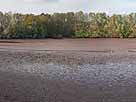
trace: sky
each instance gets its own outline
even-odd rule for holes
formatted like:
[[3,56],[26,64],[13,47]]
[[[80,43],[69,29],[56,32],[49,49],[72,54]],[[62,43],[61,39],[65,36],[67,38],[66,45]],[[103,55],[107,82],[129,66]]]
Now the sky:
[[9,11],[23,13],[32,13],[39,14],[43,12],[46,13],[63,12],[72,12],[70,11],[76,12],[81,10],[85,12],[105,12],[109,14],[113,14],[114,13],[118,14],[136,12],[136,0],[1,0],[0,5],[0,11],[7,12]]

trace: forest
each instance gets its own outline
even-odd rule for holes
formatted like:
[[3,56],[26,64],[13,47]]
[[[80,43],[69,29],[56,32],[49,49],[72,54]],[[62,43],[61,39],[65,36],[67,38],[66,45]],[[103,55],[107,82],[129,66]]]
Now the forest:
[[39,15],[32,14],[28,14],[14,13],[10,12],[6,13],[0,12],[0,38],[3,39],[31,39],[54,38],[135,38],[136,36],[136,13],[132,13],[127,15],[123,15],[115,14],[110,16],[105,13],[85,13],[81,11],[77,12],[57,13],[51,14],[43,13]]

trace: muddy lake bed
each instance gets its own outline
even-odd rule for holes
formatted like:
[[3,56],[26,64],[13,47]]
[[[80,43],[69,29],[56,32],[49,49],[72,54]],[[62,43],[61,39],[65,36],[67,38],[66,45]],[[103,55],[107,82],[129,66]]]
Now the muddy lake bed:
[[4,39],[0,44],[0,102],[136,102],[136,69],[135,40],[133,39],[130,40],[126,39],[99,39],[101,40],[95,39],[67,39],[57,40],[50,39],[46,40],[9,40],[8,44]]

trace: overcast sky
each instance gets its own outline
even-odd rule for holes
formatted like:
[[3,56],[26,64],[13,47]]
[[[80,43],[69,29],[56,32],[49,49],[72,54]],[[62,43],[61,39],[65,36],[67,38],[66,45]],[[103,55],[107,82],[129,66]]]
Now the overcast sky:
[[110,14],[115,13],[126,13],[135,12],[136,10],[136,0],[1,0],[0,5],[0,10],[4,12],[10,11],[14,12],[29,13],[36,13],[38,14],[43,12],[45,13],[62,12],[74,11],[74,12],[82,10],[82,11],[87,12],[106,12]]

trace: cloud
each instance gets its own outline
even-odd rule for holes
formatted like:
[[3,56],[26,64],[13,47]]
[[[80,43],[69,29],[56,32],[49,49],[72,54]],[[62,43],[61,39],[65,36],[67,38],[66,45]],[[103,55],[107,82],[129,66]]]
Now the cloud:
[[24,2],[31,3],[45,3],[54,2],[58,2],[60,0],[24,0]]
[[127,13],[125,14],[129,13],[134,12],[136,11],[136,1],[134,0],[91,0],[91,2],[92,6],[90,6],[90,10],[96,12],[106,12],[110,14],[117,13],[118,14]]
[[63,12],[74,11],[74,12],[82,10],[82,11],[87,12],[108,12],[109,14],[118,13],[126,12],[127,13],[136,11],[136,1],[134,0],[2,0],[0,4],[0,10],[3,11],[11,11],[15,12],[30,13],[37,13],[46,12],[50,13],[57,12]]

